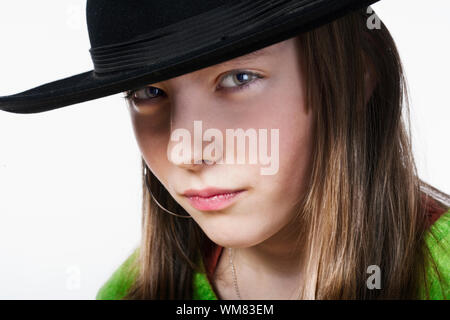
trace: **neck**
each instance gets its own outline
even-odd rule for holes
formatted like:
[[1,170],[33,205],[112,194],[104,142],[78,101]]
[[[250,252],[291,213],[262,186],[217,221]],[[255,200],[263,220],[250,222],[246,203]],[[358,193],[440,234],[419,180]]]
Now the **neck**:
[[[274,235],[257,245],[245,248],[234,248],[232,253],[237,279],[237,283],[241,294],[244,299],[292,299],[292,297],[298,296],[298,288],[303,285],[302,268],[302,262],[305,251],[305,240],[299,239],[299,235],[304,234],[301,227],[303,223],[292,221]],[[214,282],[220,299],[236,299],[232,267],[229,260],[229,253],[227,247],[225,252],[222,253],[214,275]]]
[[274,235],[268,239],[257,245],[246,248],[237,248],[233,249],[234,256],[232,262],[244,269],[250,269],[262,275],[279,276],[285,278],[291,278],[299,275],[302,257],[304,250],[304,242],[299,237],[300,232],[298,223],[289,223]]

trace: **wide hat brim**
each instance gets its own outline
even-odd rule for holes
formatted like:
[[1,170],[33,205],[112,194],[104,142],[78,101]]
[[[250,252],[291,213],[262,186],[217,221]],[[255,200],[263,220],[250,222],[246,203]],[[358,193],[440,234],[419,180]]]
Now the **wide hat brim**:
[[[223,41],[197,43],[195,49],[186,51],[180,50],[164,59],[164,55],[154,63],[150,63],[129,69],[98,73],[96,69],[42,85],[20,93],[0,97],[0,110],[15,113],[35,113],[47,111],[107,96],[142,87],[149,84],[159,82],[217,64],[260,49],[295,36],[300,33],[316,28],[348,13],[378,1],[378,0],[312,0],[308,1],[296,1],[296,9],[288,12],[283,8],[294,1],[278,1],[279,7],[273,12],[281,12],[269,19],[248,23],[242,20],[242,26],[237,31],[234,25],[232,36],[226,37],[226,18],[216,34],[214,28],[201,28],[192,23],[197,39],[201,39],[204,32],[210,40],[215,35]],[[161,49],[168,40],[162,36],[155,40]],[[159,52],[151,52],[157,55]]]

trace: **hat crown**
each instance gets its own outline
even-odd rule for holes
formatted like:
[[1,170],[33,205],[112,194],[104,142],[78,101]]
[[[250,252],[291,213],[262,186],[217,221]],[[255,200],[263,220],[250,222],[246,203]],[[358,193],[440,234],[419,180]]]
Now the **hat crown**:
[[234,2],[235,1],[217,0],[113,0],[87,0],[86,13],[87,23],[91,47],[94,48],[127,41],[137,36],[151,32],[155,30],[216,8],[226,3]]

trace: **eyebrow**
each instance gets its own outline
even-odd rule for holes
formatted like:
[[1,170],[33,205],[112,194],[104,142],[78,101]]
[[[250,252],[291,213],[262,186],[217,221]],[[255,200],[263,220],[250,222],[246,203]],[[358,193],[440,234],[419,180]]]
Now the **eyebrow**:
[[272,53],[271,47],[265,47],[265,48],[254,51],[249,53],[221,63],[218,65],[226,66],[230,64],[246,62],[250,61],[263,56],[266,56]]

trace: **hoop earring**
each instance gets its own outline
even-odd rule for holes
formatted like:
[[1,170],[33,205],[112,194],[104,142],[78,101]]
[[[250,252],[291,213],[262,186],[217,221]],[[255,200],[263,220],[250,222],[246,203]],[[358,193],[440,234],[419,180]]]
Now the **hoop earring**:
[[188,215],[180,215],[172,212],[166,209],[157,201],[152,192],[151,189],[150,185],[148,181],[148,169],[146,164],[144,167],[144,177],[147,189],[150,194],[151,197],[156,204],[164,211],[172,215],[183,218],[192,218],[192,216]]

